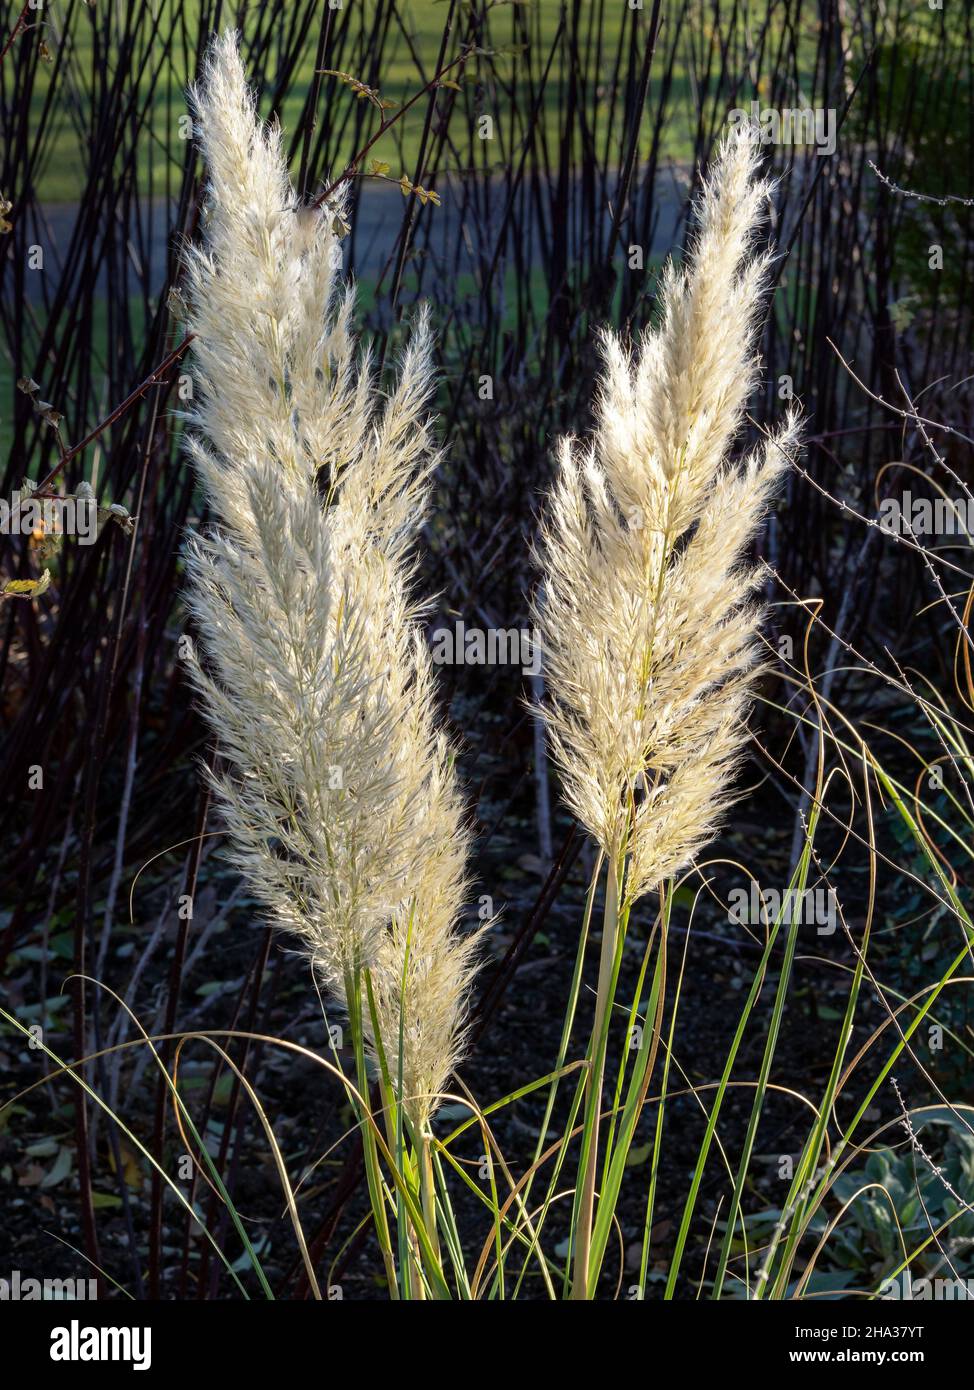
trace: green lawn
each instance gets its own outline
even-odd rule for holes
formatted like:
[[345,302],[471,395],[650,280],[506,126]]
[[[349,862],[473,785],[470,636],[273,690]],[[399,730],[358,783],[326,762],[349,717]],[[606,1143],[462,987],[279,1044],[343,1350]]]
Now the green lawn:
[[[54,138],[38,188],[43,201],[75,201],[85,178],[85,138],[78,131],[78,114],[65,99],[65,73],[76,91],[84,92],[91,79],[92,54],[91,13],[82,4],[69,7],[66,0],[49,0],[47,42],[52,53],[65,44],[65,71],[60,81],[54,119]],[[489,63],[475,58],[467,64],[465,82],[485,81],[483,110],[493,115],[496,136],[486,152],[488,162],[501,163],[515,156],[520,146],[520,125],[512,126],[514,114],[508,93],[492,83],[491,65],[505,82],[524,58],[512,53],[514,5],[501,3],[491,14],[491,42],[499,53]],[[165,194],[166,147],[177,144],[174,137],[186,112],[184,93],[189,73],[178,64],[185,61],[181,41],[174,45],[175,61],[159,78],[140,143],[143,189]],[[446,8],[442,0],[406,0],[401,7],[405,25],[427,77],[435,66]],[[383,97],[400,104],[424,84],[402,30],[392,27],[378,83]],[[375,146],[372,155],[389,163],[395,175],[415,167],[425,107],[421,103]],[[517,7],[520,15],[527,15],[537,35],[533,64],[536,73],[542,69],[557,29],[562,0],[528,0]],[[293,129],[313,78],[314,36],[309,36],[307,54],[291,83],[283,111],[284,129]],[[556,57],[542,110],[554,158],[559,149],[557,112],[565,93],[556,78],[563,61]],[[666,154],[684,158],[691,148],[689,112],[686,118],[666,122]],[[611,54],[622,23],[630,21],[623,0],[606,3],[601,44]],[[175,0],[155,0],[162,35],[167,33],[173,14],[182,9],[193,22],[197,8],[194,0],[181,7]],[[374,0],[345,0],[341,23],[362,24],[374,11]],[[44,68],[36,86],[32,116],[38,119],[51,79]],[[453,129],[464,163],[466,139],[464,110],[458,100]],[[679,108],[689,94],[685,74],[677,67],[671,101]],[[609,90],[592,98],[602,116],[608,113]],[[354,103],[352,91],[336,85],[334,100]],[[586,17],[578,43],[592,52]],[[341,154],[342,164],[355,152],[350,144]],[[646,122],[647,147],[650,139],[651,100]],[[69,12],[73,16],[66,34],[62,21]],[[647,11],[638,16],[642,25],[648,25]],[[148,78],[142,78],[146,94],[152,89]],[[159,53],[165,50],[165,39],[159,38]],[[608,77],[608,57],[601,70]]]
[[[701,93],[691,79],[686,61],[692,48],[715,82],[723,67],[715,52],[726,50],[726,79],[742,80],[736,95],[742,105],[769,92],[768,67],[778,61],[790,66],[792,3],[771,7],[773,39],[757,40],[771,4],[725,10],[713,0],[696,0],[692,20],[664,19],[643,124],[644,149],[649,149],[670,44],[677,44],[661,129],[662,156],[686,163],[691,155]],[[75,0],[50,0],[40,14],[47,49],[64,63],[54,103],[51,146],[38,183],[41,200],[75,202],[84,183],[90,120],[85,94],[94,82],[112,78],[112,53],[100,68],[92,62],[92,22],[103,23],[104,7]],[[496,137],[485,148],[474,139],[477,162],[501,166],[519,157],[530,103],[521,76],[526,56],[512,52],[516,22],[523,19],[533,36],[531,60],[536,75],[544,68],[558,25],[564,0],[497,0],[489,15],[489,38],[495,57],[469,60],[463,82],[477,93],[477,110],[493,116]],[[143,92],[154,94],[139,141],[142,194],[167,195],[167,171],[174,187],[178,172],[166,151],[182,152],[177,135],[187,116],[185,89],[189,77],[183,32],[195,34],[199,0],[127,0],[116,9],[115,30],[140,6],[158,18],[157,54],[165,55],[169,33],[177,35],[154,90],[147,74],[153,65],[150,51],[141,80]],[[583,81],[588,83],[584,107],[598,147],[612,123],[614,152],[619,146],[619,111],[612,111],[615,50],[621,27],[636,21],[648,32],[650,2],[634,17],[625,0],[583,0],[578,33],[555,56],[541,111],[551,159],[560,156],[560,116],[565,108],[569,47],[577,54]],[[377,84],[383,97],[400,104],[420,88],[435,66],[447,7],[444,0],[401,0],[402,27],[391,25]],[[414,171],[426,107],[421,101],[374,148],[371,154],[389,164],[393,175]],[[819,40],[816,8],[804,5],[797,39],[799,79],[789,97],[797,105],[822,99],[812,88]],[[897,20],[896,40],[931,48],[936,60],[941,15],[923,4]],[[282,112],[285,130],[294,128],[313,79],[316,33],[310,33],[305,55],[291,81]],[[445,165],[471,163],[464,97],[458,97],[450,131],[456,150]],[[338,22],[369,33],[378,0],[344,0]],[[54,69],[42,65],[33,98],[32,122],[39,120]],[[356,99],[348,88],[325,83],[322,106],[331,98],[345,114]],[[349,139],[335,163],[342,168],[356,150]],[[586,153],[577,137],[571,156],[580,165]],[[17,189],[0,191],[16,203]],[[368,80],[368,70],[353,72],[354,77]],[[370,120],[380,121],[379,112],[369,109]],[[850,71],[862,60],[852,53]],[[963,23],[954,11],[947,23]],[[354,40],[345,49],[346,56],[357,48]],[[468,9],[459,5],[460,25]]]

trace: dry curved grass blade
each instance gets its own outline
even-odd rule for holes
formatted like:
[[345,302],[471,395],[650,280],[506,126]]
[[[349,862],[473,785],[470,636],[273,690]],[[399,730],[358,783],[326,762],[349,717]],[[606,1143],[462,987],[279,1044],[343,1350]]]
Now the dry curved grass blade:
[[[256,1092],[243,1071],[230,1056],[227,1051],[211,1039],[204,1039],[220,1056],[237,1077],[251,1102],[264,1130],[285,1195],[287,1207],[310,1286],[315,1298],[320,1302],[322,1297],[298,1213],[294,1194],[284,1161],[272,1127]],[[176,1093],[179,1055],[187,1039],[181,1039],[176,1048],[173,1065],[173,1088]],[[174,1107],[177,1125],[188,1153],[193,1154],[183,1126],[180,1113],[181,1107]],[[199,1168],[205,1180],[209,1182],[204,1170]],[[213,1184],[209,1184],[213,1190],[217,1191]]]

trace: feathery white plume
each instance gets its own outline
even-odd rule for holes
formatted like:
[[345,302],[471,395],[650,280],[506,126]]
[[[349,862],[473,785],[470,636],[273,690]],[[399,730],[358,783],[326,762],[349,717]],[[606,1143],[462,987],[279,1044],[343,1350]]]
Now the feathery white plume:
[[288,175],[279,129],[259,122],[232,32],[213,42],[200,87],[192,93],[209,180],[204,247],[190,250],[188,264],[199,402],[191,418],[199,433],[188,445],[219,526],[211,537],[191,542],[189,604],[205,648],[206,664],[193,663],[193,677],[228,770],[211,778],[232,843],[233,858],[273,921],[300,936],[328,992],[346,1006],[345,987],[356,967],[370,970],[380,1033],[374,1037],[363,992],[362,1019],[373,1051],[381,1043],[395,1080],[402,1024],[403,1097],[416,1124],[424,1125],[457,1059],[474,960],[475,938],[457,929],[469,845],[448,744],[434,715],[429,654],[416,621],[411,550],[427,504],[428,478],[437,458],[426,410],[432,382],[430,337],[425,315],[414,330],[396,386],[381,409],[367,357],[359,362],[351,325],[353,290],[342,287],[335,207],[300,208]]
[[615,864],[629,857],[624,899],[628,903],[684,867],[709,837],[730,799],[729,778],[747,735],[745,720],[753,679],[758,611],[747,601],[756,577],[741,559],[799,434],[795,412],[738,468],[726,461],[758,369],[755,339],[770,253],[752,254],[751,243],[770,187],[756,176],[760,148],[749,130],[740,128],[724,138],[698,204],[696,236],[687,268],[667,267],[662,282],[663,315],[632,357],[612,333],[603,335],[604,363],[595,436],[587,445],[564,439],[539,552],[546,580],[537,613],[551,699],[544,713],[568,804]]

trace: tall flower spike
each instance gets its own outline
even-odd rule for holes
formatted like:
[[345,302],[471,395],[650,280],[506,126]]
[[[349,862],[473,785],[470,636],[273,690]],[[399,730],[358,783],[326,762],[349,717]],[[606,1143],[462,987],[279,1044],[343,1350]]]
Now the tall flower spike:
[[416,622],[411,551],[427,503],[428,479],[437,459],[426,411],[432,384],[430,332],[423,316],[402,361],[399,382],[381,409],[367,359],[358,362],[351,326],[352,290],[341,289],[334,209],[300,209],[288,176],[279,130],[259,122],[232,32],[214,42],[194,102],[209,179],[205,245],[187,253],[198,392],[189,448],[217,522],[215,534],[189,543],[189,605],[205,649],[206,663],[192,662],[192,675],[228,770],[210,775],[238,865],[271,919],[300,937],[328,993],[347,1008],[346,983],[358,968],[371,972],[378,1038],[363,996],[363,1024],[373,1053],[381,1044],[395,1080],[402,1036],[402,1098],[416,1126],[423,1128],[458,1057],[476,942],[456,926],[466,887],[467,837],[448,744],[434,716],[430,657]]
[[770,253],[754,254],[750,248],[770,187],[756,176],[760,149],[750,131],[738,129],[724,138],[698,204],[696,234],[687,268],[667,267],[662,280],[662,322],[645,334],[634,358],[610,332],[603,336],[605,366],[597,407],[597,430],[588,446],[564,439],[538,556],[546,579],[537,611],[551,700],[544,712],[569,807],[594,836],[613,865],[628,862],[623,900],[627,904],[684,867],[710,837],[731,798],[729,780],[746,738],[745,718],[753,683],[758,612],[748,601],[757,577],[741,558],[800,433],[793,411],[739,468],[726,461],[759,366],[754,344]]

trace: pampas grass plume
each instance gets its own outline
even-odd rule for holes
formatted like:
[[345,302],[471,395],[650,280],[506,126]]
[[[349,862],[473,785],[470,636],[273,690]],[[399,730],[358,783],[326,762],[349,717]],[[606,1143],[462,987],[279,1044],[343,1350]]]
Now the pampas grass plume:
[[759,145],[746,127],[724,137],[698,205],[696,235],[687,268],[667,267],[662,278],[662,318],[631,354],[613,333],[603,334],[604,369],[597,404],[597,428],[590,442],[563,439],[538,557],[546,580],[537,613],[551,698],[544,713],[569,808],[594,836],[612,864],[627,861],[623,907],[686,866],[711,836],[731,799],[730,780],[747,736],[746,717],[755,671],[755,635],[760,615],[750,599],[757,577],[742,558],[800,434],[793,411],[739,467],[727,458],[759,369],[754,345],[771,253],[753,253],[752,242],[770,187],[757,176]]
[[369,971],[380,1026],[375,1034],[363,993],[362,1021],[374,1053],[382,1046],[395,1079],[402,1026],[402,1098],[421,1129],[458,1058],[476,942],[457,925],[465,892],[468,839],[449,746],[434,714],[431,665],[412,595],[414,541],[424,517],[436,451],[426,410],[432,387],[430,334],[425,316],[415,326],[394,391],[381,403],[367,356],[360,357],[352,330],[352,290],[341,282],[335,207],[301,208],[287,172],[280,130],[259,122],[233,33],[215,40],[193,98],[208,177],[205,242],[188,255],[198,399],[188,446],[217,524],[213,533],[190,544],[188,603],[206,654],[192,675],[227,769],[210,775],[236,863],[271,920],[300,939],[330,997],[349,1008],[349,980]]

